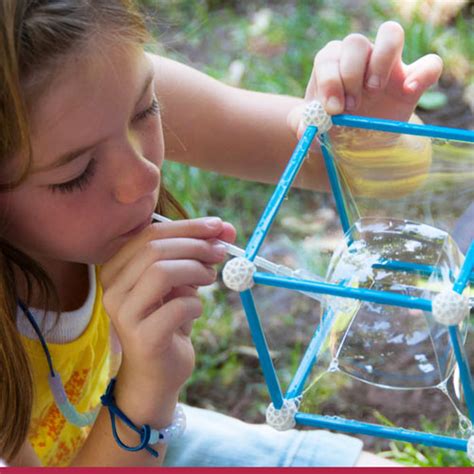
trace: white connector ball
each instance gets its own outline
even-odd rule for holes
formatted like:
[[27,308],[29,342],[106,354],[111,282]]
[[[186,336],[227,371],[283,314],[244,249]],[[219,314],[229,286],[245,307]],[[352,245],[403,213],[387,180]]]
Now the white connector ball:
[[432,302],[432,313],[434,318],[438,323],[446,325],[456,325],[469,315],[470,308],[469,307],[469,299],[465,296],[456,292],[451,289],[445,289],[436,295]]
[[296,425],[295,416],[298,411],[300,403],[298,399],[293,399],[289,400],[284,400],[281,408],[277,410],[271,402],[266,411],[266,422],[275,429],[279,431],[285,431],[291,429]]
[[237,257],[228,261],[224,267],[222,275],[224,284],[230,289],[239,292],[241,292],[251,288],[254,285],[253,276],[256,270],[254,263],[243,257]]
[[306,127],[312,125],[318,127],[318,134],[324,133],[328,131],[332,126],[332,122],[331,117],[325,110],[323,106],[320,102],[316,101],[311,101],[306,107],[303,113],[303,117],[302,119],[303,123]]

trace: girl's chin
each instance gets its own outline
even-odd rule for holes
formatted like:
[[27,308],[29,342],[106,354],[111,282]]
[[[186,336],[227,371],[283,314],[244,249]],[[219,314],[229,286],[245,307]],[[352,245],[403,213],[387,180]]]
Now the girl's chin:
[[113,257],[130,238],[121,237],[115,240],[107,246],[107,248],[90,258],[88,263],[98,265],[103,265]]

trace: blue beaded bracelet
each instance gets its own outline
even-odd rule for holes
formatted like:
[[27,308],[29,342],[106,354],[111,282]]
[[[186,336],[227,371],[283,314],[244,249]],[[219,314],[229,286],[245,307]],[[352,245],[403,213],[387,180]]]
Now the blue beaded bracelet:
[[[149,445],[159,443],[166,444],[172,440],[179,437],[183,434],[185,427],[185,416],[182,408],[179,404],[176,408],[172,424],[162,430],[156,430],[151,428],[148,424],[144,424],[139,428],[117,407],[114,395],[113,395],[116,379],[112,378],[107,388],[105,393],[101,398],[101,402],[103,406],[107,407],[110,416],[113,436],[118,445],[125,450],[134,452],[146,449],[149,453],[155,457],[159,456],[158,452]],[[140,442],[135,446],[126,445],[119,437],[116,428],[116,416],[120,419],[130,428],[140,435]]]

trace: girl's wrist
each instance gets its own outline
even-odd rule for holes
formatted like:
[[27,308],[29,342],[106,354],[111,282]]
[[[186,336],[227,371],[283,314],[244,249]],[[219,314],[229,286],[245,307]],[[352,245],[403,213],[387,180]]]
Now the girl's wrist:
[[[136,414],[133,419],[120,407],[124,402],[118,402],[116,396],[116,390],[117,378],[112,378],[109,383],[105,392],[101,397],[101,404],[108,410],[111,424],[112,435],[119,446],[126,451],[138,452],[144,449],[150,453],[153,457],[159,457],[161,449],[158,449],[158,445],[165,445],[173,440],[182,436],[186,426],[186,419],[182,405],[176,405],[170,422],[163,426],[162,425],[168,417],[160,410],[158,417],[145,415],[142,415],[146,421],[135,422],[137,418]],[[157,422],[160,426],[152,425]],[[133,440],[134,435],[139,439]]]
[[155,383],[158,381],[132,379],[128,378],[119,372],[116,377],[115,398],[117,405],[137,424],[149,424],[158,428],[167,426],[171,423],[176,406],[178,402],[179,392],[171,389],[167,390],[165,386],[165,382],[159,383]]

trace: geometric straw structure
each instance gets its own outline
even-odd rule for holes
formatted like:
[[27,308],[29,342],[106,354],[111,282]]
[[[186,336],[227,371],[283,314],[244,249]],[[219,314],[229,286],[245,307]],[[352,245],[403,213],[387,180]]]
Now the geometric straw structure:
[[[347,200],[333,154],[329,134],[325,133],[329,126],[328,117],[320,117],[320,109],[312,102],[305,116],[307,127],[295,149],[244,251],[248,266],[238,261],[225,278],[233,280],[232,286],[240,295],[271,399],[267,420],[280,429],[298,424],[344,432],[361,434],[464,451],[472,458],[474,454],[474,439],[471,428],[461,438],[380,425],[339,417],[300,412],[299,408],[304,385],[318,357],[327,335],[333,328],[336,302],[342,302],[341,311],[361,311],[360,307],[378,304],[382,308],[402,308],[412,314],[435,315],[431,323],[435,328],[444,323],[447,344],[451,344],[453,365],[458,373],[470,421],[474,416],[474,395],[472,379],[461,330],[462,321],[472,308],[466,295],[469,290],[469,283],[474,282],[474,241],[470,242],[464,255],[456,254],[459,262],[454,275],[444,268],[439,257],[431,263],[392,257],[396,244],[392,238],[389,246],[385,245],[389,234],[401,224],[393,220],[382,222],[365,219],[351,223]],[[319,143],[342,228],[346,235],[346,248],[336,260],[330,281],[258,271],[252,265],[267,234],[316,136]],[[284,288],[325,297],[329,303],[309,343],[287,390],[283,394],[253,297],[253,284]],[[474,143],[474,132],[449,128],[346,115],[331,116],[332,125],[398,134],[412,135],[445,140],[454,140],[470,144]],[[395,292],[382,288],[364,287],[359,280],[355,283],[337,275],[342,262],[357,273],[357,256],[362,256],[360,260],[368,272],[383,271],[385,275],[390,273],[401,281],[402,291]],[[404,228],[410,228],[411,235],[422,235],[416,245],[422,245],[427,235],[439,240],[441,250],[445,252],[452,236],[429,226],[403,221]],[[418,279],[423,275],[428,279],[442,273],[450,284],[416,294],[406,291],[403,287],[415,274]],[[388,247],[388,253],[367,253],[368,242],[379,247],[380,252]],[[242,277],[248,280],[241,286],[235,279],[238,272],[245,267]],[[318,120],[323,120],[325,131],[318,134]],[[346,370],[358,371],[357,366]],[[311,118],[318,116],[316,122]],[[406,239],[402,244],[408,246]],[[416,383],[425,383],[420,379]]]

